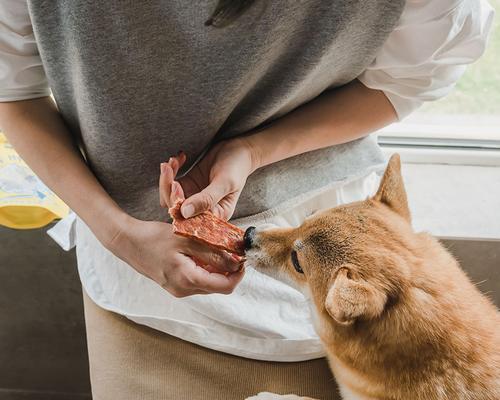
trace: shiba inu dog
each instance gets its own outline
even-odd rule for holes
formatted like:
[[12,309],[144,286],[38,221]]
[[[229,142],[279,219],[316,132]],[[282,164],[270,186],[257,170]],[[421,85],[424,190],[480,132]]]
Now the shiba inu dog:
[[[399,156],[394,155],[389,162],[377,193],[367,200],[315,213],[297,228],[260,231],[250,226],[245,233],[246,255],[249,264],[262,272],[289,283],[304,293],[311,300],[315,327],[326,349],[330,366],[339,386],[342,398],[346,400],[377,399],[406,400],[500,400],[500,316],[498,310],[470,281],[456,261],[437,240],[425,233],[415,233],[411,227],[409,210],[401,173]],[[294,396],[287,397],[268,393],[259,395],[255,399],[302,398]]]

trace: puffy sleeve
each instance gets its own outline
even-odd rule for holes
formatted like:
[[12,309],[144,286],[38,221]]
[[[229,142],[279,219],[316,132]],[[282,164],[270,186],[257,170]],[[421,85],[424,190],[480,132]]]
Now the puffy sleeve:
[[367,87],[383,91],[394,107],[400,121],[424,102],[438,99],[449,93],[466,68],[466,64],[472,63],[482,55],[485,49],[494,14],[492,7],[484,0],[407,0],[406,4],[398,25],[388,38],[373,62],[358,78]]
[[30,19],[26,0],[0,0],[0,102],[30,99],[51,95],[37,47]]

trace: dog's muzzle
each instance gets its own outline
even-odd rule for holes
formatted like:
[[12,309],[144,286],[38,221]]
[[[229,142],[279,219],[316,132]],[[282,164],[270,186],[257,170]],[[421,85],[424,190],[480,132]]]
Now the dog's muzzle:
[[248,250],[252,248],[253,247],[256,229],[256,228],[252,226],[247,228],[244,234],[244,246],[245,250]]

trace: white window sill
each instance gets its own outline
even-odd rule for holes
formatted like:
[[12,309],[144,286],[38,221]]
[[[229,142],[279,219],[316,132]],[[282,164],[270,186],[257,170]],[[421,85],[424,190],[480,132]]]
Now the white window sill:
[[477,166],[500,167],[500,151],[495,149],[475,148],[446,147],[438,146],[434,147],[426,146],[421,146],[401,145],[395,144],[393,145],[381,144],[385,154],[399,153],[404,163],[419,164],[438,164],[464,166]]
[[379,134],[389,137],[402,138],[414,137],[412,138],[459,140],[490,141],[500,141],[500,116],[472,115],[432,115],[412,114],[402,122],[394,123],[379,130]]

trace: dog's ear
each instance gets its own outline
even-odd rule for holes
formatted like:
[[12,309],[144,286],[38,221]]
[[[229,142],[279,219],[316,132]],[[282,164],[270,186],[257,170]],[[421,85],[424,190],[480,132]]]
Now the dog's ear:
[[338,272],[335,280],[328,292],[325,302],[325,307],[330,316],[337,322],[343,325],[350,325],[358,318],[362,317],[368,319],[374,318],[380,315],[384,309],[387,299],[387,295],[364,280],[360,279],[353,279],[351,272],[347,267],[342,267]]
[[401,173],[401,164],[399,154],[395,154],[391,156],[378,190],[373,199],[387,205],[394,211],[403,217],[410,223],[411,218],[405,189]]

